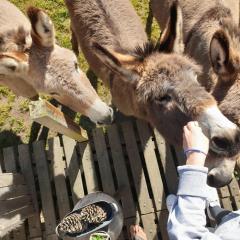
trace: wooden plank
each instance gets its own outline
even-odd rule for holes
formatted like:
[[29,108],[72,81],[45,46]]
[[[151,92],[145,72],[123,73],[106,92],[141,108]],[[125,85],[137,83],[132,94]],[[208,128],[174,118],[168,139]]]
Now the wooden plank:
[[37,122],[43,125],[52,130],[60,133],[81,142],[83,141],[87,141],[87,136],[85,132],[79,125],[74,122],[59,109],[54,106],[47,101],[42,99],[38,101],[34,101],[30,103],[30,116],[32,120]]
[[[2,169],[3,163],[3,155],[1,149],[0,150],[0,174],[3,173],[3,167]],[[10,234],[8,233],[7,235],[4,231],[4,233],[3,232],[1,233],[0,231],[0,238],[4,235],[4,237],[2,237],[2,240],[10,240]],[[2,194],[6,195],[8,193],[2,193]],[[6,188],[2,188],[4,192],[4,190]],[[0,191],[0,195],[1,195],[1,189]]]
[[113,164],[114,166],[117,179],[118,189],[122,189],[121,200],[124,216],[126,218],[130,217],[134,217],[136,214],[136,207],[134,202],[132,193],[127,172],[127,169],[125,161],[121,144],[118,132],[117,127],[116,125],[113,125],[107,129],[107,132],[113,160]]
[[99,191],[99,186],[96,173],[93,156],[90,145],[88,142],[83,142],[78,144],[79,150],[81,156],[81,160],[85,177],[87,189],[88,193]]
[[5,200],[0,200],[0,214],[5,214],[12,211],[16,210],[28,205],[31,205],[31,198],[32,197],[24,195],[26,196],[21,196],[16,198]]
[[218,188],[218,192],[221,198],[223,198],[230,197],[230,193],[228,188],[229,187],[225,186],[223,187],[219,189]]
[[155,152],[155,148],[149,128],[146,122],[139,120],[137,120],[137,124],[138,132],[140,137],[141,145],[143,150],[144,158],[148,173],[154,198],[155,205],[157,211],[160,210],[166,209],[165,200],[165,196],[162,179],[161,176]]
[[[33,145],[33,154],[36,164],[38,178],[41,196],[42,209],[45,223],[46,234],[47,236],[55,233],[56,223],[56,217],[55,213],[51,187],[48,168],[47,159],[46,159],[44,143],[43,141],[38,141],[40,142],[34,142]],[[58,239],[57,236],[56,239]]]
[[164,177],[165,177],[169,193],[176,193],[177,189],[178,182],[178,178],[176,169],[170,147],[168,143],[166,143],[166,142],[162,135],[155,129],[154,128],[154,133],[156,140],[157,145],[160,156],[163,169],[164,173]]
[[[14,148],[13,147],[10,147],[3,149],[3,153],[5,168],[6,172],[16,173],[17,171],[16,161],[16,157],[14,152]],[[23,223],[18,229],[13,231],[13,235],[14,239],[18,240],[25,239],[26,239],[25,227]]]
[[155,223],[155,218],[154,213],[149,213],[151,214],[142,215],[141,218],[143,223],[143,227],[145,232],[147,236],[147,239],[157,240],[158,239],[157,232],[157,225]]
[[81,176],[81,172],[80,167],[78,162],[78,158],[76,150],[76,142],[72,139],[65,136],[63,136],[63,141],[65,154],[66,158],[67,166],[67,173],[69,178],[72,191],[73,204],[74,203],[75,205],[79,199],[83,197],[84,197],[84,190]]
[[58,208],[60,219],[63,219],[66,214],[70,212],[70,206],[67,189],[66,182],[65,167],[65,161],[63,160],[62,149],[60,145],[60,142],[58,137],[49,140],[49,148],[52,153],[52,162],[53,174],[55,186],[57,197]]
[[229,197],[225,197],[227,198],[221,198],[220,200],[222,203],[223,208],[230,211],[233,211],[232,204],[231,206],[231,201]]
[[[1,217],[0,222],[1,222],[0,227],[0,236],[5,235],[5,233],[10,231],[20,226],[21,227],[24,220],[33,213],[34,210],[32,206],[26,206],[22,208],[12,212]],[[27,239],[25,235],[25,237],[20,234],[22,233],[18,230],[17,232],[15,229],[13,236],[15,239],[20,240],[20,239],[25,240]]]
[[236,207],[237,208],[233,210],[239,210],[240,208],[240,195],[238,195],[233,197],[233,201]]
[[239,185],[235,177],[233,177],[233,178],[229,185],[228,184],[229,191],[232,196],[236,196],[240,195]]
[[10,198],[14,198],[25,195],[29,194],[29,193],[28,189],[26,185],[13,185],[15,186],[4,187],[0,188],[0,200],[5,200]]
[[150,213],[154,211],[153,208],[152,202],[149,196],[147,185],[144,173],[142,167],[142,165],[136,141],[134,134],[133,126],[131,122],[126,122],[121,124],[122,132],[123,130],[124,139],[126,144],[126,148],[132,174],[133,177],[135,190],[138,197],[138,200],[141,214],[145,214]]
[[22,175],[23,174],[26,181],[27,187],[28,185],[29,193],[31,194],[33,206],[35,211],[34,215],[29,218],[28,219],[29,238],[33,239],[34,238],[42,238],[41,227],[41,225],[39,215],[40,215],[36,189],[33,171],[31,158],[29,146],[30,145],[22,144],[18,146],[19,159],[19,163],[21,168]]
[[21,185],[25,184],[25,182],[24,178],[21,174],[15,173],[16,174],[12,173],[1,173],[0,176],[0,188],[6,187],[10,187],[16,185]]
[[103,130],[101,129],[94,129],[93,133],[93,137],[96,150],[97,158],[99,165],[100,173],[102,182],[103,190],[106,193],[111,195],[112,197],[115,193],[115,189],[114,185],[113,176],[111,170],[108,154],[106,145],[104,137]]
[[167,230],[168,214],[168,210],[164,210],[157,212],[158,224],[160,229],[162,240],[167,240],[169,239]]

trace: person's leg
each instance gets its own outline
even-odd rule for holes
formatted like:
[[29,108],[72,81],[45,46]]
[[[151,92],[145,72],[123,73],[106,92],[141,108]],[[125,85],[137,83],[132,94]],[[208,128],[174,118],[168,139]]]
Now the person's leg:
[[130,228],[131,239],[134,240],[147,240],[147,237],[143,229],[138,225],[131,225]]

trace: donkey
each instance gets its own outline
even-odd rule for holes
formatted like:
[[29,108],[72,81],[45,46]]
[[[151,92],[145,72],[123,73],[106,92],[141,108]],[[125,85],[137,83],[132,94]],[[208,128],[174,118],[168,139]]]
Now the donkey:
[[0,0],[0,22],[1,26],[0,33],[0,84],[8,86],[16,94],[35,100],[38,98],[38,93],[45,93],[51,95],[60,102],[75,111],[83,114],[89,117],[93,122],[106,124],[110,124],[113,119],[113,110],[104,103],[99,97],[84,73],[79,69],[76,56],[72,51],[58,46],[55,42],[55,33],[53,23],[45,12],[37,8],[30,7],[27,12],[30,22],[17,7],[7,1]]
[[[198,79],[199,83],[205,87],[214,97],[217,101],[220,109],[224,115],[240,127],[240,46],[240,31],[238,26],[239,22],[239,2],[230,0],[216,1],[204,0],[200,1],[194,0],[179,0],[183,14],[183,37],[185,45],[185,52],[196,60],[203,67],[203,71],[201,75]],[[159,10],[165,10],[161,12],[167,12],[174,0],[152,0],[152,9],[161,27],[167,24],[167,19],[164,15],[160,16]],[[230,169],[230,164],[225,161],[225,165]],[[240,157],[238,161],[240,164]]]
[[[171,8],[169,22],[159,42],[156,46],[148,42],[146,34],[139,18],[128,0],[65,0],[70,15],[74,41],[81,49],[91,67],[110,89],[113,102],[119,110],[125,114],[146,120],[161,133],[170,142],[176,145],[182,145],[182,129],[185,123],[191,119],[198,120],[206,135],[211,139],[210,144],[211,151],[207,160],[210,169],[209,174],[209,185],[220,186],[227,184],[231,178],[235,157],[239,150],[240,135],[237,126],[228,120],[220,111],[215,100],[197,81],[197,77],[201,72],[200,67],[192,60],[182,54],[184,47],[182,40],[182,13],[176,2]],[[231,170],[228,165],[232,166]]]

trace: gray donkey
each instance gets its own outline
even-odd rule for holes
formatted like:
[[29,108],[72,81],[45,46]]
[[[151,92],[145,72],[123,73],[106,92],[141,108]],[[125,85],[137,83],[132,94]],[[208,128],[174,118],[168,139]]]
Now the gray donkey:
[[[65,0],[71,19],[71,28],[73,32],[73,43],[78,44],[91,67],[110,89],[112,96],[113,102],[124,114],[138,117],[147,121],[159,130],[168,141],[176,145],[182,145],[182,128],[191,119],[198,120],[206,135],[211,139],[210,144],[211,151],[208,156],[207,163],[210,169],[209,176],[209,185],[220,186],[227,184],[231,178],[235,162],[236,154],[238,154],[240,137],[238,127],[221,114],[214,99],[197,81],[197,77],[201,72],[200,67],[192,60],[182,54],[184,47],[182,40],[182,13],[176,2],[171,8],[169,23],[162,36],[160,41],[156,46],[148,42],[146,34],[139,18],[128,0]],[[75,44],[74,49],[78,49]]]
[[55,33],[53,24],[47,14],[38,8],[30,7],[27,12],[30,22],[17,7],[5,0],[0,0],[0,7],[0,84],[8,86],[15,94],[36,100],[39,92],[49,94],[63,104],[75,111],[83,114],[87,116],[94,122],[109,124],[113,121],[113,110],[105,104],[99,97],[84,73],[79,69],[76,56],[72,51],[58,46],[55,42]]
[[[185,52],[203,66],[203,72],[198,79],[201,84],[214,96],[218,103],[220,109],[224,114],[228,118],[240,127],[240,42],[239,15],[239,1],[231,0],[217,0],[213,1],[209,0],[178,0],[183,13],[183,37],[185,44]],[[161,27],[167,24],[167,18],[165,14],[161,15],[160,10],[164,13],[169,11],[171,5],[174,0],[152,0],[152,9]],[[219,177],[226,176],[223,172]],[[240,163],[240,156],[237,161]]]

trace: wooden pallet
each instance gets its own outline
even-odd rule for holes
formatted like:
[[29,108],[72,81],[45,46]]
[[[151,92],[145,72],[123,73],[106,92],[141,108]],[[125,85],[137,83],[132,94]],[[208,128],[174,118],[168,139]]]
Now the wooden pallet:
[[[143,226],[149,239],[167,239],[166,225],[168,214],[165,203],[165,196],[176,191],[177,185],[177,178],[176,165],[183,162],[181,151],[177,151],[168,145],[157,131],[153,130],[143,121],[133,121],[111,126],[105,129],[99,127],[89,134],[89,142],[79,143],[65,136],[52,139],[47,143],[42,141],[36,142],[31,145],[21,145],[16,148],[5,148],[0,155],[1,171],[6,172],[12,171],[21,172],[24,176],[33,197],[33,201],[36,214],[30,218],[26,224],[5,238],[18,240],[25,239],[57,239],[55,232],[56,225],[73,207],[78,200],[90,192],[103,191],[119,199],[123,209],[125,219],[123,231],[119,239],[129,239],[128,229],[131,224],[138,223]],[[222,205],[233,208],[239,208],[239,186],[235,180],[228,186],[221,190]],[[17,168],[8,168],[9,162],[13,165]]]

